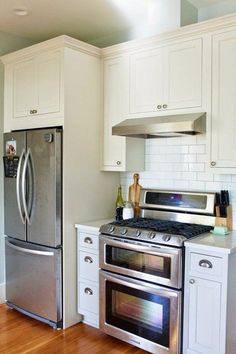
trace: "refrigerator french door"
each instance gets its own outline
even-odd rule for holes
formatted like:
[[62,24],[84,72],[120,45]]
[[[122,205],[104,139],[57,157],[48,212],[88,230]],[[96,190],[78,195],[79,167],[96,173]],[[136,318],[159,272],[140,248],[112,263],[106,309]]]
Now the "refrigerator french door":
[[61,229],[62,211],[62,190],[61,186],[62,166],[61,162],[62,130],[56,128],[22,131],[4,134],[4,148],[5,154],[3,158],[5,175],[4,180],[4,210],[6,245],[6,300],[8,305],[24,313],[56,327],[62,327],[62,233]]

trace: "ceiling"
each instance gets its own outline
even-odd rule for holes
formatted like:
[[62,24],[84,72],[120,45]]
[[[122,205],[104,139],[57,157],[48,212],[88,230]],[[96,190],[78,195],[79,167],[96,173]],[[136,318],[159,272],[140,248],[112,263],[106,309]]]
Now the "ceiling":
[[[89,43],[96,43],[96,40],[103,39],[100,46],[114,44],[109,42],[109,37],[117,33],[125,33],[131,28],[141,27],[147,25],[148,19],[148,10],[150,10],[150,5],[162,0],[50,0],[0,0],[0,30],[39,42],[59,35],[65,34]],[[224,1],[225,0],[187,0],[198,8],[211,4]],[[26,16],[16,16],[11,10],[25,7],[30,13]],[[121,42],[125,36],[120,36]]]

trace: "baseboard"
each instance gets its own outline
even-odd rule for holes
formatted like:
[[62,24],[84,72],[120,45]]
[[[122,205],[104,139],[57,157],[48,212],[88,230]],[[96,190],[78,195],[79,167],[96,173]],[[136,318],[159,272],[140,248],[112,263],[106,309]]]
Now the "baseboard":
[[5,283],[1,283],[0,286],[0,304],[5,303]]

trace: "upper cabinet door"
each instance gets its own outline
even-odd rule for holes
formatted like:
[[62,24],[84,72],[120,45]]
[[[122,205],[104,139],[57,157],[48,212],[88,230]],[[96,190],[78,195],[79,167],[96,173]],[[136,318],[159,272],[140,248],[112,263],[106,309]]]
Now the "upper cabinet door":
[[165,84],[165,99],[164,99],[168,109],[176,109],[198,107],[202,105],[202,39],[196,39],[191,41],[187,41],[179,44],[168,46],[166,49],[167,53],[166,58],[166,72],[164,84]]
[[130,114],[139,114],[144,116],[149,112],[153,114],[155,113],[171,110],[187,109],[192,108],[197,108],[202,106],[203,65],[202,50],[202,38],[192,40],[165,46],[152,50],[148,50],[130,55]]
[[4,131],[23,129],[37,128],[49,126],[57,126],[63,124],[64,97],[63,92],[64,85],[63,76],[63,50],[59,49],[57,50],[50,50],[25,58],[18,58],[13,62],[9,62],[5,68],[4,107]]
[[42,114],[56,112],[60,111],[60,98],[61,84],[60,86],[61,73],[60,52],[54,52],[48,54],[39,56],[36,60],[37,94],[36,92],[37,97],[36,98],[37,102],[38,114]]
[[236,83],[236,30],[213,35],[212,51],[212,126],[211,149],[211,165],[220,173],[220,168],[236,168]]
[[36,91],[35,93],[36,87],[35,66],[33,57],[31,59],[16,63],[13,67],[13,116],[16,118],[25,116],[29,115],[31,110],[37,105],[35,100],[36,96]]
[[131,54],[130,59],[130,113],[155,112],[161,109],[163,102],[163,85],[164,81],[163,64],[163,51],[161,47],[160,49],[150,50],[143,52]]

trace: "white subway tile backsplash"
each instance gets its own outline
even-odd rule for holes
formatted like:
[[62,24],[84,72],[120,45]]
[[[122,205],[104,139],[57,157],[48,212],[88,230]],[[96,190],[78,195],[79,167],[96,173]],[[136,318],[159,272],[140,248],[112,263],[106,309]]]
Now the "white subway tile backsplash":
[[205,145],[190,145],[189,148],[189,153],[192,154],[204,154],[205,152]]
[[[206,148],[206,139],[205,135],[197,135],[199,136],[180,137],[168,139],[152,139],[146,140],[145,147],[145,171],[139,172],[140,176],[140,185],[145,188],[167,189],[198,191],[219,191],[223,189],[229,190],[234,212],[235,228],[236,230],[236,175],[229,175],[213,174],[209,168],[207,159]],[[121,175],[121,183],[123,187],[123,195],[126,200],[128,197],[128,188],[133,182],[133,173],[123,173]]]

